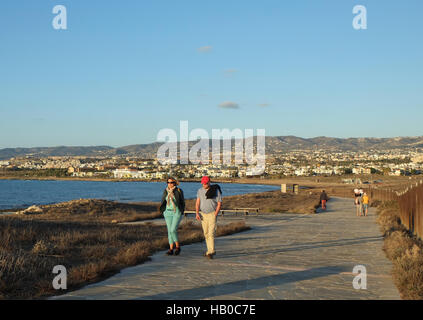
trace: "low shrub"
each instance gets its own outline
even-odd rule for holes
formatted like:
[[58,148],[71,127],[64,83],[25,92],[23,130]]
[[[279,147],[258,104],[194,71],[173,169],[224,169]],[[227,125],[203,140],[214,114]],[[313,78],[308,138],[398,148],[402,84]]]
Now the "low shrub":
[[388,258],[392,261],[393,265],[392,275],[395,283],[400,293],[402,299],[409,300],[423,300],[423,246],[422,241],[410,234],[408,230],[402,225],[400,221],[398,204],[394,202],[385,202],[379,206],[377,221],[380,225],[385,238],[384,243],[384,250]]

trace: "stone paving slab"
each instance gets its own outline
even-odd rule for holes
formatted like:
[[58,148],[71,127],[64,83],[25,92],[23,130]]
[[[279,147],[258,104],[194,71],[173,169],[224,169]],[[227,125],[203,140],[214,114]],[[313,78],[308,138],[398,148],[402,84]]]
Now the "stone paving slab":
[[[125,269],[118,274],[106,280],[51,299],[176,299],[181,300],[190,299],[236,300],[241,299],[297,299],[301,300],[322,299],[328,300],[337,299],[347,300],[372,299],[400,299],[398,291],[394,285],[390,273],[392,265],[382,250],[383,238],[375,221],[376,213],[374,209],[370,210],[369,217],[356,217],[352,199],[333,198],[329,203],[327,212],[311,215],[287,214],[264,215],[256,217],[223,218],[218,222],[225,223],[233,219],[245,219],[252,230],[216,239],[217,254],[213,260],[209,260],[202,256],[205,250],[205,242],[183,246],[180,256],[166,256],[164,251],[154,254],[151,261],[137,266]],[[354,277],[353,268],[358,265],[364,265],[367,270],[367,290],[354,290],[352,283]]]

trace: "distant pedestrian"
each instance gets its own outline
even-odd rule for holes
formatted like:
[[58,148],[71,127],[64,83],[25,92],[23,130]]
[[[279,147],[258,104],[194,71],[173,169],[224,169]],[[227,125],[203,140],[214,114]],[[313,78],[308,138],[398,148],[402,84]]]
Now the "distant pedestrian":
[[326,210],[326,204],[329,199],[329,197],[328,197],[326,192],[324,191],[326,190],[322,190],[322,192],[320,196],[320,199],[322,210]]
[[357,216],[362,216],[362,199],[360,196],[357,200],[356,207]]
[[211,260],[216,253],[215,248],[215,234],[218,215],[222,205],[222,192],[220,186],[216,184],[211,186],[209,176],[204,176],[201,180],[202,187],[197,191],[196,210],[196,220],[201,221],[207,248],[205,256]]
[[178,238],[177,231],[180,222],[184,213],[185,209],[185,202],[184,195],[182,189],[178,188],[179,183],[173,178],[167,178],[167,186],[163,193],[161,202],[160,211],[164,216],[167,225],[169,245],[170,247],[166,255],[179,255],[181,250]]
[[360,190],[358,189],[354,189],[354,193],[355,205],[359,204],[358,203],[358,198],[361,197]]
[[359,216],[361,215],[361,210],[362,212],[361,205],[361,197],[360,190],[358,189],[354,189],[354,202],[356,209],[356,215]]
[[362,208],[364,216],[367,216],[368,214],[369,201],[369,197],[368,197],[367,193],[364,193],[363,198],[362,196],[363,208]]

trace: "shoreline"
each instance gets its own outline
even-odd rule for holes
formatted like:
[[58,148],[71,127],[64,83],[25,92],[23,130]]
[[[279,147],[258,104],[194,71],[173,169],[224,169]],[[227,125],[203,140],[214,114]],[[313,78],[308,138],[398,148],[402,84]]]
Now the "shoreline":
[[[238,178],[212,179],[212,183],[221,183],[272,186],[280,188],[281,184],[287,184],[289,194],[293,184],[300,184],[300,191],[305,189],[309,192],[315,192],[319,189],[326,189],[329,194],[333,196],[345,196],[350,194],[350,190],[355,185],[341,183],[341,179],[346,177],[288,177],[284,178]],[[111,182],[150,182],[163,183],[163,180],[128,179],[95,178],[89,177],[24,177],[0,176],[0,180],[17,180],[40,181],[88,181]],[[380,187],[384,188],[393,187],[399,183],[409,182],[409,179],[402,178],[390,178],[386,177],[382,186],[375,185],[376,188]],[[9,213],[27,209],[25,208],[12,208],[0,209],[0,214],[7,212]],[[197,183],[200,185],[199,179],[180,179],[180,183]],[[257,192],[243,193],[242,197],[247,197],[251,194]],[[139,203],[137,200],[123,203]]]
[[[339,182],[330,182],[320,181],[320,179],[315,179],[311,178],[307,179],[299,178],[292,178],[288,177],[286,178],[216,178],[212,178],[212,183],[222,183],[245,184],[255,184],[279,186],[282,184],[299,184],[302,186],[311,187],[329,185],[344,185]],[[39,181],[89,181],[112,182],[163,182],[165,179],[160,180],[156,179],[155,180],[141,179],[124,179],[104,178],[82,177],[24,177],[4,176],[0,176],[0,180],[16,180]],[[196,179],[176,179],[181,183],[200,183],[200,178]],[[311,181],[316,180],[318,181]]]
[[[26,214],[22,212],[21,217],[28,217],[33,219],[62,220],[71,221],[75,220],[112,222],[129,222],[143,220],[148,216],[148,219],[156,219],[160,202],[151,201],[131,202],[123,202],[94,198],[81,198],[67,201],[41,205],[34,205],[41,209],[41,210]],[[269,190],[271,191],[254,192],[224,196],[222,210],[233,210],[237,208],[259,208],[261,213],[282,213],[286,212],[295,213],[304,213],[306,214],[315,213],[320,203],[319,198],[320,196],[316,190],[302,190],[297,194],[292,192],[282,193],[278,190]],[[191,199],[186,199],[186,211],[195,211],[196,198]],[[12,209],[0,209],[0,217],[8,214],[12,214],[18,211],[22,211],[28,208]]]
[[[37,181],[89,181],[112,182],[155,182],[159,183],[165,180],[130,179],[99,178],[71,177],[22,177],[4,176],[0,176],[0,180],[14,180]],[[274,185],[280,185],[280,183],[276,181],[277,179],[244,178],[234,179],[221,179],[217,178],[212,180],[212,182],[221,183],[253,184]],[[181,183],[187,182],[192,183],[200,183],[200,178],[198,179],[177,179]]]
[[[212,178],[212,183],[248,184],[252,185],[256,184],[261,185],[281,186],[281,184],[287,184],[288,187],[295,184],[312,189],[319,188],[352,188],[355,186],[366,187],[370,185],[375,187],[394,188],[401,184],[408,185],[421,179],[421,177],[417,176],[413,178],[409,177],[394,177],[379,175],[365,176],[357,175],[346,175],[344,176],[334,176],[324,177],[320,176],[312,177],[295,177],[273,178]],[[164,182],[164,180],[130,179],[99,178],[91,177],[56,177],[52,176],[48,177],[23,177],[0,175],[0,180],[15,180],[38,181],[81,181],[114,182],[155,182],[157,183]],[[364,181],[379,179],[384,181],[380,184],[349,184],[342,181],[349,179],[360,179]],[[178,181],[182,183],[196,183],[200,184],[200,178],[196,179],[179,179]]]
[[[98,179],[66,179],[58,178],[56,179],[0,179],[1,180],[17,180],[40,181],[73,181],[71,180],[80,181],[101,181]],[[263,183],[250,183],[250,181],[239,182],[235,181],[221,180],[213,180],[214,183],[241,184],[246,184],[267,186],[271,186],[276,187],[276,185],[269,184]],[[31,204],[37,206],[44,206],[58,204],[78,200],[105,200],[107,199],[99,198],[88,198],[82,197],[60,202],[55,202],[43,204]],[[161,202],[151,201],[127,201],[111,200],[107,200],[108,201],[124,204],[142,204],[155,203],[159,204]],[[28,208],[29,206],[24,207],[0,209],[0,215],[9,214],[14,213],[18,211],[22,211]],[[150,182],[163,183],[163,181],[158,181],[144,180],[138,179],[140,180],[128,180],[131,182]],[[111,181],[107,179],[102,179],[101,182],[126,182],[126,179],[118,179]],[[186,182],[191,183],[198,183],[200,188],[200,182],[193,180],[178,180],[182,183]],[[245,196],[251,194],[257,193],[257,191],[251,191],[237,195],[240,196]],[[276,190],[261,191],[263,192],[258,191],[259,193],[263,193],[277,191]],[[195,198],[186,198],[187,201],[195,200]]]

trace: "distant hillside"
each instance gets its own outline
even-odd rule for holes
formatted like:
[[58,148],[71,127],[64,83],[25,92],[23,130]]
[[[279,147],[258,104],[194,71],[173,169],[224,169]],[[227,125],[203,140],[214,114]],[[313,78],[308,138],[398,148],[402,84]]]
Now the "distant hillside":
[[360,151],[379,150],[400,149],[423,148],[423,137],[409,137],[387,138],[351,138],[343,139],[339,138],[321,137],[312,138],[308,139],[291,136],[285,137],[270,137],[266,138],[266,152],[277,152],[282,149],[286,150],[305,149],[309,150],[316,149],[325,149],[333,151]]
[[101,146],[75,147],[59,146],[57,147],[46,147],[24,148],[12,148],[0,149],[0,160],[9,159],[13,157],[26,156],[35,156],[39,157],[56,156],[86,156],[97,155],[109,152],[115,149],[108,146]]
[[[329,151],[358,151],[381,150],[400,149],[423,148],[423,137],[374,138],[348,138],[348,139],[324,137],[318,137],[309,139],[292,136],[283,136],[279,137],[266,137],[266,154],[278,153],[295,150],[306,150],[325,149]],[[108,146],[68,147],[64,146],[54,147],[22,148],[12,148],[0,149],[0,161],[14,157],[29,155],[38,157],[57,156],[109,156],[118,155],[137,156],[145,158],[155,158],[158,148],[163,144],[157,142],[149,144],[143,144],[126,146],[115,148]],[[189,142],[190,147],[197,142]]]

